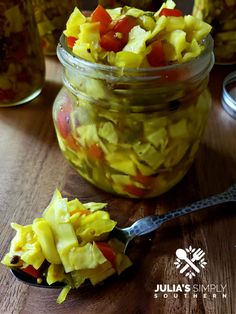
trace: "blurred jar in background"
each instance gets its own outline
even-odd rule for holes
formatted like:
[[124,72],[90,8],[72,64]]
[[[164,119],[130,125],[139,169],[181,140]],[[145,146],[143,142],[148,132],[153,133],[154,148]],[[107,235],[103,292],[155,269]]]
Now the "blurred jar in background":
[[123,6],[128,5],[126,6],[135,7],[144,10],[157,11],[155,10],[159,9],[163,1],[161,0],[118,0],[100,0],[97,2],[105,8],[111,8]]
[[69,16],[73,10],[75,6],[79,6],[79,2],[75,0],[32,0],[36,20],[41,40],[41,44],[45,55],[56,55],[56,47],[58,43],[60,36],[62,32],[65,28],[66,20],[67,22]]
[[0,107],[5,106],[12,106],[22,104],[35,98],[41,91],[44,82],[45,70],[44,59],[40,43],[38,31],[33,12],[32,4],[30,0],[0,0],[0,86]]
[[194,0],[193,15],[207,22],[213,26],[212,35],[214,39],[214,51],[217,64],[227,64],[236,63],[236,0]]

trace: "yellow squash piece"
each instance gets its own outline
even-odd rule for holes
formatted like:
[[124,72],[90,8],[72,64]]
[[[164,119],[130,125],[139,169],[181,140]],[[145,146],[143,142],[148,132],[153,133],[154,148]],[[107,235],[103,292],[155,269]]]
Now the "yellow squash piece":
[[52,231],[48,222],[43,218],[35,218],[33,222],[32,228],[36,235],[41,246],[42,250],[43,253],[47,261],[53,264],[61,264],[61,260],[57,251]]
[[110,217],[108,213],[104,211],[97,211],[89,215],[85,216],[81,216],[76,230],[76,234],[81,242],[86,243],[87,243],[97,239],[96,238],[103,234],[110,233],[108,232],[112,231],[116,224],[116,222],[110,219]]
[[74,10],[68,20],[66,24],[66,29],[64,32],[64,34],[68,37],[78,37],[80,30],[80,25],[86,22],[86,18],[76,6]]
[[32,229],[32,225],[21,226],[21,225],[15,223],[11,223],[11,227],[16,230],[16,236],[12,239],[10,248],[10,252],[5,257],[2,261],[2,263],[8,266],[12,266],[10,262],[10,257],[19,256],[23,262],[24,262],[28,265],[32,265],[36,270],[40,267],[45,259],[39,242],[35,234]]
[[56,282],[60,282],[64,280],[66,276],[65,272],[64,271],[63,265],[59,265],[51,264],[48,268],[46,280],[49,285],[50,285]]
[[97,267],[97,266],[106,262],[107,261],[106,259],[101,252],[93,242],[93,244],[89,243],[87,243],[87,244],[81,247],[74,248],[73,250],[70,250],[68,258],[74,270],[89,269],[93,269]]
[[[67,200],[62,198],[60,193],[57,189],[54,194],[51,202],[48,207],[44,210],[43,216],[49,224],[54,234],[56,245],[56,247],[63,265],[65,269],[65,273],[74,270],[73,266],[70,264],[69,255],[70,251],[78,247],[78,241],[74,230],[70,220],[65,221],[65,216],[67,209]],[[57,212],[63,213],[61,219]]]
[[95,285],[100,282],[114,274],[116,271],[112,266],[110,262],[108,261],[107,261],[93,269],[87,269],[79,270],[77,274],[83,278],[89,279],[93,285]]

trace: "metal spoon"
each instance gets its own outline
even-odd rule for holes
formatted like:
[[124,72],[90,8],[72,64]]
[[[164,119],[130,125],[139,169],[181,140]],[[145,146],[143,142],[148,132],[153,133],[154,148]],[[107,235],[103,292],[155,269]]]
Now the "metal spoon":
[[[124,253],[126,250],[128,245],[135,237],[147,234],[159,228],[163,223],[172,219],[178,217],[206,208],[216,205],[231,202],[236,202],[236,184],[234,184],[225,191],[219,194],[214,195],[209,197],[195,202],[189,205],[170,212],[163,215],[158,215],[148,216],[141,219],[137,221],[127,228],[123,228],[115,227],[111,233],[111,237],[115,237],[122,241],[125,245]],[[60,288],[65,284],[61,283],[56,283],[52,285],[47,285],[47,283],[39,284],[31,277],[28,276],[18,269],[11,269],[14,276],[25,283],[39,287],[46,288]],[[184,257],[181,255],[182,259]]]

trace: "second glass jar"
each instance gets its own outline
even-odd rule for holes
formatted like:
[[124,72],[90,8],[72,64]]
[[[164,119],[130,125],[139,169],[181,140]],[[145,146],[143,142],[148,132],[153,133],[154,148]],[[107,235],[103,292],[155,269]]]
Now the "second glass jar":
[[44,83],[45,70],[44,57],[41,49],[38,31],[37,28],[33,13],[32,5],[30,0],[25,1],[21,0],[13,1],[15,0],[3,1],[0,0],[0,19],[1,23],[0,36],[0,106],[11,106],[23,104],[33,99],[40,94]]
[[79,6],[79,1],[75,0],[32,0],[35,16],[40,36],[42,48],[45,55],[56,55],[56,48],[61,34],[65,28],[66,21],[67,21],[69,16],[73,10],[75,6]]

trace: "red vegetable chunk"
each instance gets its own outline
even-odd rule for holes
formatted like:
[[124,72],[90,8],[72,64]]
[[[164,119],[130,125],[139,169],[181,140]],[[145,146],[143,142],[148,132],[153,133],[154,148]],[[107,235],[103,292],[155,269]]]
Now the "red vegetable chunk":
[[163,16],[161,15],[168,16],[173,16],[178,17],[183,16],[183,14],[181,10],[177,9],[175,9],[163,8],[159,14],[159,16]]
[[166,64],[165,61],[165,56],[162,42],[159,40],[155,40],[157,41],[153,42],[152,47],[151,45],[152,49],[151,52],[147,55],[147,59],[150,65],[155,67],[158,66],[163,66]]
[[96,242],[96,244],[99,249],[107,260],[113,265],[115,265],[115,257],[116,257],[115,253],[111,247],[105,242]]
[[100,5],[98,5],[96,9],[92,12],[91,17],[91,21],[94,22],[100,22],[100,33],[103,34],[107,32],[109,24],[112,22],[112,18],[111,17],[105,9]]
[[100,40],[100,44],[103,49],[107,51],[111,51],[116,52],[121,51],[124,45],[122,40],[122,36],[120,39],[119,37],[119,33],[118,33],[113,30],[112,30],[102,35],[102,36]]

